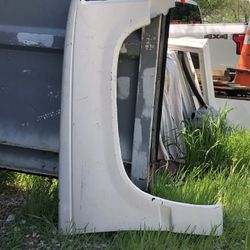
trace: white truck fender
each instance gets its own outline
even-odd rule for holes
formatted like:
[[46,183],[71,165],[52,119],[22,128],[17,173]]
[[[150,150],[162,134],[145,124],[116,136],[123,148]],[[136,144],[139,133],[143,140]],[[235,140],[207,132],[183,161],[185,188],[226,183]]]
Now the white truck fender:
[[[62,105],[61,126],[59,188],[59,218],[60,228],[65,232],[72,229],[76,229],[75,233],[88,232],[100,232],[149,229],[154,230],[172,230],[176,232],[200,234],[210,234],[215,227],[218,235],[222,234],[222,206],[218,204],[209,206],[186,204],[162,199],[143,192],[134,185],[127,176],[123,166],[118,133],[116,88],[117,84],[117,64],[120,49],[124,40],[129,34],[137,29],[150,23],[151,11],[150,4],[159,1],[137,0],[85,1],[73,0],[70,11],[65,49]],[[165,1],[164,14],[172,7],[174,1]],[[154,7],[153,16],[163,12]]]

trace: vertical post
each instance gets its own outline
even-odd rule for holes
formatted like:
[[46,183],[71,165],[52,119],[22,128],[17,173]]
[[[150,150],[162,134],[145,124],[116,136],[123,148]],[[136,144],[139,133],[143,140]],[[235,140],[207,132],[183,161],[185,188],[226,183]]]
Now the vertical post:
[[135,120],[133,146],[131,176],[132,181],[140,188],[143,190],[147,190],[149,181],[149,173],[150,161],[155,169],[155,163],[157,159],[159,139],[160,128],[164,85],[167,49],[167,42],[169,31],[170,12],[167,16],[161,15],[152,20],[151,25],[144,28],[142,32],[142,39],[140,63],[138,87],[137,92],[136,113]]
[[148,181],[148,171],[150,159],[151,141],[152,127],[154,110],[155,86],[156,88],[157,74],[160,40],[162,16],[158,16],[152,20],[151,24],[142,29],[142,36],[140,56],[139,73],[137,90],[136,107],[134,129],[131,172],[131,178],[135,185],[136,185],[143,190],[146,190]]
[[154,174],[156,169],[158,153],[159,143],[160,130],[161,122],[162,107],[164,87],[165,77],[166,64],[167,58],[168,38],[169,36],[169,27],[171,11],[170,9],[169,12],[167,16],[162,16],[161,34],[160,43],[160,47],[159,49],[160,53],[158,58],[157,73],[157,77],[155,94],[154,111],[154,115],[152,127],[151,153],[152,171],[151,170],[152,175],[151,178],[152,184],[153,186],[154,180]]

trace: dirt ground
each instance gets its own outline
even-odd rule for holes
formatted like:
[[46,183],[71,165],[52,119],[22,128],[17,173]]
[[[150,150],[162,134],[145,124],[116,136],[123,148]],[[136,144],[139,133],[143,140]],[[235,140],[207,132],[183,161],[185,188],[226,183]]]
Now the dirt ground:
[[5,188],[1,190],[0,191],[0,223],[7,222],[8,224],[8,217],[10,221],[11,219],[11,217],[14,216],[16,209],[22,205],[24,201],[24,196],[22,192],[15,188],[11,187],[7,188]]
[[3,229],[4,225],[14,220],[16,211],[24,202],[24,194],[19,190],[13,187],[7,187],[1,190],[0,191],[0,235],[1,233],[1,229]]

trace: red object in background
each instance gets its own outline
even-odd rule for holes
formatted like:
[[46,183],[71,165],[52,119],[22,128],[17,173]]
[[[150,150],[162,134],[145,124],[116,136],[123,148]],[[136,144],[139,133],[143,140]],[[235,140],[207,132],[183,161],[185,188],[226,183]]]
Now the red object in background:
[[240,55],[242,50],[243,44],[244,44],[245,34],[234,34],[233,36],[233,40],[236,44],[236,51],[237,55]]

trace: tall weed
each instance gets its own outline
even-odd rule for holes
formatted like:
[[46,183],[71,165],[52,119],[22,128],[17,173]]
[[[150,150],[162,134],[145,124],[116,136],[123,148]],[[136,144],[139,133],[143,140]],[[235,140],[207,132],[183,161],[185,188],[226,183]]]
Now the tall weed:
[[202,122],[201,127],[197,129],[190,121],[186,122],[186,126],[183,132],[184,141],[186,146],[186,153],[184,158],[185,162],[185,169],[192,169],[196,167],[202,168],[204,170],[209,170],[213,169],[220,170],[227,169],[235,163],[240,161],[240,165],[244,165],[249,168],[250,160],[250,130],[242,130],[235,128],[227,128],[227,119],[226,119],[228,111],[226,110],[221,112],[215,117],[208,113]]
[[43,218],[50,222],[54,222],[57,220],[58,200],[58,181],[55,179],[44,177],[24,174],[20,174],[17,180],[19,187],[26,191],[26,201],[23,207],[23,213],[30,215],[30,216]]
[[[250,130],[242,130],[237,128],[233,128],[229,131],[227,127],[226,116],[226,112],[222,112],[218,116],[214,118],[209,115],[206,116],[199,129],[195,128],[192,123],[188,123],[183,133],[186,145],[185,166],[175,176],[169,175],[168,171],[162,174],[157,174],[153,194],[167,199],[182,202],[207,205],[220,202],[223,206],[224,218],[224,232],[222,237],[209,239],[201,238],[194,249],[229,249],[249,249],[250,221]],[[215,246],[215,248],[210,247]]]

